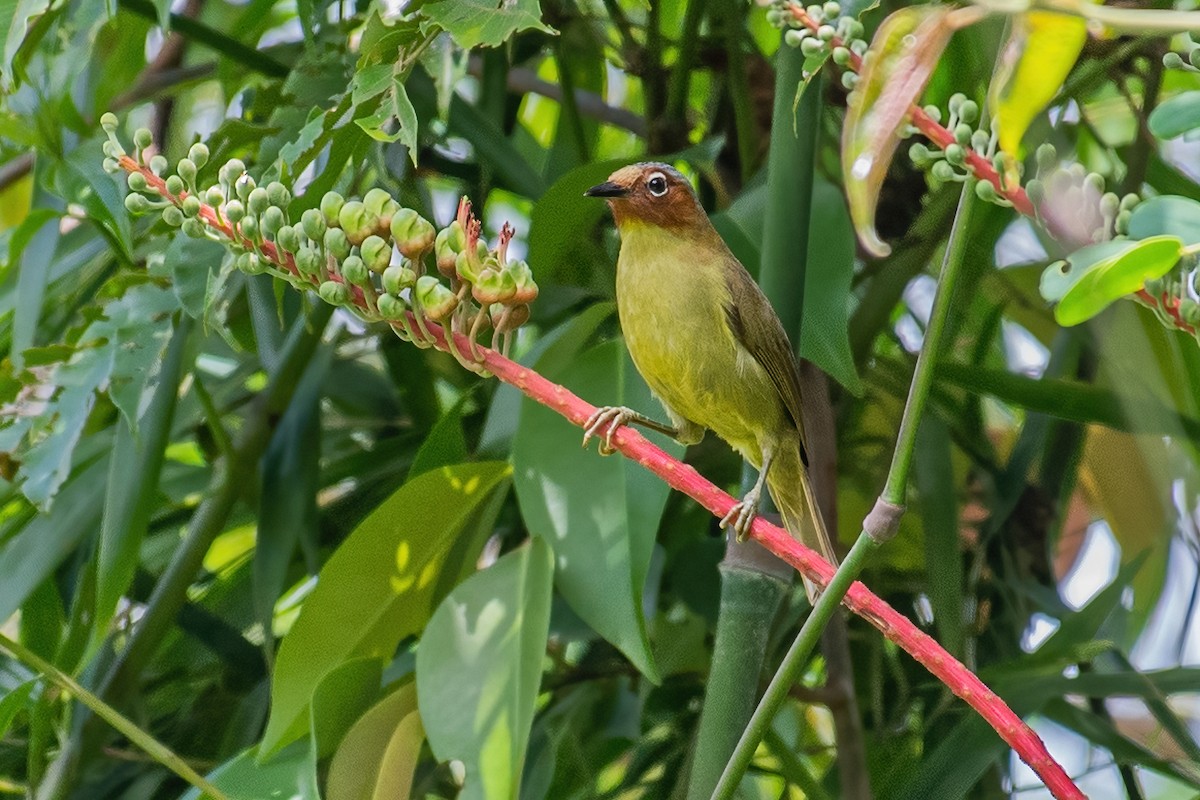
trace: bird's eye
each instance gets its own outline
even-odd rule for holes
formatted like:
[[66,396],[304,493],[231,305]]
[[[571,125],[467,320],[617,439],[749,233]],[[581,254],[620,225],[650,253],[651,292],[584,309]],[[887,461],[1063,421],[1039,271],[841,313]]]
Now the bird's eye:
[[647,187],[650,193],[656,197],[662,197],[667,193],[668,189],[666,178],[661,172],[655,172],[647,179]]

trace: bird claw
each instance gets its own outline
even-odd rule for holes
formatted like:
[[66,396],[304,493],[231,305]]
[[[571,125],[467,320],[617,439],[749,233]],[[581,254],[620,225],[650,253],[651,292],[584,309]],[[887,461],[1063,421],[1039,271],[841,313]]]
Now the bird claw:
[[625,425],[635,417],[635,412],[625,407],[603,407],[596,410],[584,424],[585,430],[581,446],[586,447],[593,436],[599,436],[601,430],[607,425],[607,430],[599,445],[599,453],[604,456],[611,455],[616,449],[612,442],[613,436],[618,429]]
[[743,542],[749,536],[754,519],[758,516],[759,498],[758,492],[752,490],[743,500],[735,504],[721,520],[719,524],[721,529],[732,528],[738,542]]

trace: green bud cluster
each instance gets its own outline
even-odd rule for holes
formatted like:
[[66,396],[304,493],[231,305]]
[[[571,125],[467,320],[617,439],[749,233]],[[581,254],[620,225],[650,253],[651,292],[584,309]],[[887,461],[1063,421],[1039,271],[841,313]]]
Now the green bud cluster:
[[1092,242],[1104,241],[1127,234],[1133,208],[1142,200],[1138,194],[1130,193],[1123,196],[1108,190],[1106,178],[1099,173],[1089,171],[1080,163],[1061,164],[1056,148],[1051,143],[1043,143],[1035,152],[1036,177],[1028,181],[1025,186],[1026,192],[1040,215],[1070,216],[1070,224],[1079,230],[1088,231]]
[[[934,184],[965,181],[974,173],[970,165],[973,155],[989,161],[1001,179],[1002,187],[1013,175],[1020,176],[1022,168],[997,149],[998,130],[994,122],[985,128],[980,126],[980,105],[960,92],[949,98],[945,115],[938,106],[930,105],[923,108],[924,113],[940,125],[945,118],[945,127],[951,132],[954,140],[941,149],[935,143],[917,142],[909,147],[909,156],[914,165],[928,170]],[[1011,208],[1011,203],[990,180],[979,180],[975,185],[975,193],[980,200]],[[910,126],[909,134],[916,133],[916,129]]]
[[[861,56],[866,52],[869,44],[864,37],[864,28],[861,22],[853,16],[843,15],[841,5],[833,0],[821,4],[808,5],[801,13],[792,11],[802,7],[792,0],[773,0],[769,3],[766,13],[767,20],[774,26],[783,30],[783,40],[786,45],[800,48],[806,57],[813,60],[831,56],[838,66],[849,69],[852,61],[852,53]],[[849,71],[843,74],[842,81],[846,88],[852,89],[857,80],[857,75]]]
[[[199,185],[197,175],[209,160],[208,147],[197,142],[169,175],[166,159],[156,155],[145,159],[152,142],[147,129],[135,132],[135,170],[116,136],[117,118],[108,113],[100,121],[109,138],[104,147],[105,167],[127,172],[126,208],[133,214],[159,213],[164,222],[189,236],[220,241],[234,252],[233,266],[248,274],[270,273],[303,290],[315,290],[325,302],[349,309],[369,321],[386,321],[403,337],[428,347],[433,339],[427,323],[442,325],[452,353],[468,368],[480,371],[473,340],[489,324],[509,347],[512,332],[530,318],[529,307],[539,289],[526,262],[506,257],[513,230],[506,224],[493,250],[480,238],[480,222],[470,214],[470,204],[463,198],[457,218],[441,232],[412,209],[402,207],[389,193],[376,187],[359,200],[328,191],[317,205],[294,216],[292,191],[276,180],[260,187],[239,158],[230,159],[218,168],[215,184]],[[453,333],[470,334],[475,361],[467,361],[455,343]],[[426,270],[431,258],[437,271]]]

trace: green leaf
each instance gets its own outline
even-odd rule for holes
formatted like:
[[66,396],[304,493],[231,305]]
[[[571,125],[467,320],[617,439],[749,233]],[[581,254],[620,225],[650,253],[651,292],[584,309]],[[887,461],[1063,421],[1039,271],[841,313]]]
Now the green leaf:
[[1091,269],[1114,258],[1134,246],[1135,242],[1128,240],[1113,240],[1085,246],[1071,254],[1065,259],[1050,265],[1042,274],[1038,290],[1047,302],[1060,302],[1070,289]]
[[310,716],[311,735],[315,752],[319,759],[334,753],[350,728],[361,715],[379,696],[383,670],[382,659],[378,657],[363,657],[349,660],[331,670],[318,682],[311,699]]
[[1001,150],[1019,156],[1021,142],[1030,124],[1054,99],[1077,60],[1087,39],[1087,22],[1079,17],[1041,11],[1012,15],[1012,30],[1002,52],[996,77],[989,92],[989,104],[999,129],[998,141]]
[[415,682],[409,682],[386,697],[362,715],[346,734],[331,762],[326,787],[326,800],[408,800],[424,734],[417,706],[417,691]]
[[[657,683],[658,674],[648,642],[643,606],[643,592],[659,522],[670,490],[630,459],[601,457],[592,449],[580,449],[581,431],[553,411],[529,400],[523,405],[513,448],[515,487],[528,530],[552,544],[557,559],[556,580],[560,592],[580,617],[628,656],[641,672]],[[628,406],[650,415],[663,414],[633,366],[621,342],[611,341],[587,351],[560,374],[547,376],[599,404]],[[683,447],[656,434],[652,437],[674,455],[682,455]]]
[[430,745],[440,761],[461,760],[466,768],[466,779],[461,798],[517,798],[537,698],[548,632],[554,559],[548,544],[536,538],[454,589],[443,601],[427,625],[418,648],[416,666],[418,701]]
[[1149,280],[1161,277],[1171,270],[1182,256],[1182,240],[1171,236],[1156,236],[1139,241],[1132,247],[1123,250],[1117,255],[1096,264],[1068,289],[1055,309],[1055,318],[1060,325],[1067,326],[1079,324],[1098,314],[1114,301],[1137,291]]
[[512,471],[506,463],[484,462],[437,469],[407,482],[363,521],[326,562],[313,592],[305,601],[298,618],[281,643],[273,676],[271,712],[261,750],[267,757],[308,730],[307,711],[315,687],[326,673],[349,659],[366,656],[390,657],[401,639],[420,630],[438,602],[467,570],[473,569],[475,557],[491,527],[497,507],[494,501]]
[[963,623],[964,609],[963,584],[963,559],[960,543],[959,513],[949,430],[941,417],[930,414],[920,422],[915,463],[915,478],[920,500],[921,522],[924,529],[926,587],[933,610],[939,641],[952,655],[962,655],[964,643]]
[[1157,138],[1165,140],[1176,138],[1200,127],[1200,90],[1192,90],[1176,95],[1161,103],[1151,112],[1147,121],[1151,131]]
[[[206,776],[213,785],[227,793],[231,800],[262,800],[266,798],[277,798],[289,800],[321,800],[310,786],[310,776],[316,768],[308,743],[297,742],[266,763],[259,762],[257,748],[248,749],[216,768]],[[184,793],[178,800],[208,800],[208,795],[193,787]]]
[[[408,148],[409,156],[415,166],[417,157],[417,144],[418,122],[416,114],[400,75],[391,77],[386,94],[380,99],[376,110],[367,116],[356,118],[354,122],[376,141],[390,143],[398,141]],[[393,119],[395,123],[394,130],[390,130]]]
[[322,387],[333,359],[333,347],[322,346],[317,351],[306,369],[288,407],[274,432],[262,459],[262,486],[259,502],[258,524],[253,564],[253,593],[257,619],[267,632],[272,631],[275,605],[287,581],[288,569],[299,541],[306,540],[316,542],[318,535],[317,495],[321,487],[320,463],[322,438],[321,407]]
[[133,260],[130,215],[123,209],[124,193],[113,176],[104,171],[99,155],[100,147],[98,141],[92,140],[76,148],[67,156],[57,177],[57,190],[62,197],[81,204],[87,211],[87,219],[101,228],[116,247],[125,261],[131,264]]
[[192,318],[203,319],[209,301],[211,285],[220,280],[220,269],[228,250],[220,243],[206,239],[196,239],[186,236],[174,236],[163,255],[163,270],[170,278],[172,288],[182,309]]
[[462,425],[462,411],[463,401],[461,401],[443,415],[434,426],[417,452],[409,471],[410,479],[436,468],[462,462],[467,459],[467,447]]
[[1144,239],[1157,235],[1177,236],[1187,246],[1200,244],[1200,203],[1185,197],[1166,195],[1149,198],[1135,207],[1129,219],[1129,236],[1135,239]]
[[6,736],[16,717],[26,706],[40,679],[34,678],[21,683],[6,693],[0,700],[0,737]]
[[542,23],[538,0],[445,0],[421,5],[421,13],[446,30],[460,47],[467,49],[479,47],[496,47],[503,43],[516,32],[531,29],[554,33],[554,29]]
[[847,99],[848,107],[842,133],[841,162],[851,218],[864,249],[876,257],[886,256],[891,250],[875,230],[874,217],[880,189],[900,139],[899,133],[913,103],[919,99],[950,36],[967,18],[947,5],[921,5],[902,8],[888,16],[878,28],[872,41],[855,89]]
[[4,0],[0,5],[0,30],[3,34],[3,57],[0,61],[0,76],[4,88],[11,89],[14,84],[13,66],[17,52],[23,41],[30,25],[30,21],[44,13],[50,6],[49,0]]

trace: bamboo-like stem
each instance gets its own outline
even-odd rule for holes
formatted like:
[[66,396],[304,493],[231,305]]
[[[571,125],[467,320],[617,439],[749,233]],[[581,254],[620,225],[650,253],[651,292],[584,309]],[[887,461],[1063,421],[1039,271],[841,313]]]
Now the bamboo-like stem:
[[[1040,737],[988,687],[927,634],[860,583],[844,572],[833,586],[835,569],[815,552],[760,516],[751,523],[750,536],[827,592],[818,605],[827,620],[836,606],[835,595],[854,613],[863,618],[918,661],[953,692],[976,710],[1014,751],[1028,764],[1058,800],[1078,800],[1084,797],[1060,765],[1050,755]],[[701,475],[694,468],[667,454],[632,427],[620,427],[611,438],[614,449],[659,476],[670,486],[684,493],[719,518],[725,518],[737,501]],[[581,429],[598,409],[560,385],[486,347],[477,346],[483,368],[537,402],[553,410]],[[117,161],[125,170],[142,172],[155,190],[166,196],[164,181],[126,156]],[[291,256],[279,253],[268,241],[257,249],[284,269],[296,274]],[[430,330],[430,343],[442,351],[450,351],[445,332],[436,326]],[[204,204],[199,215],[207,222],[216,220],[218,229],[233,239],[232,231],[222,227],[215,210]],[[403,320],[389,322],[400,333],[417,322],[409,311]],[[466,335],[455,332],[453,336],[460,351],[471,346]],[[352,302],[361,310],[366,307],[362,296],[351,289]],[[847,560],[866,547],[861,537]]]
[[208,800],[229,800],[228,796],[196,772],[184,759],[52,664],[18,642],[0,633],[0,646],[14,657],[37,671],[107,722],[156,761],[201,791]]

